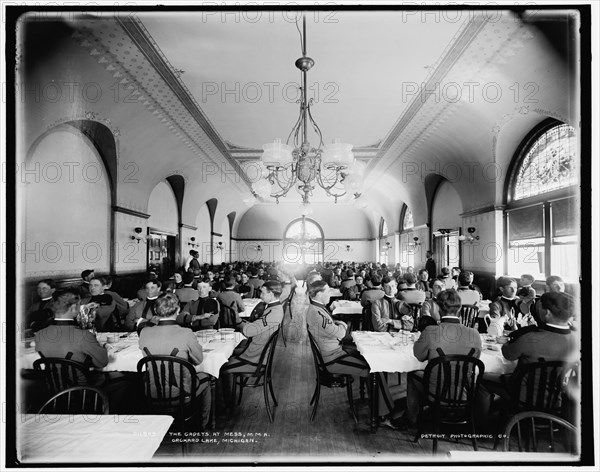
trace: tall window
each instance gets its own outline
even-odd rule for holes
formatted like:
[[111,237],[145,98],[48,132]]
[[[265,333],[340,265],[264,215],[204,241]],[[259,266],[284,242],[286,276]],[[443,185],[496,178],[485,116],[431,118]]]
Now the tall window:
[[404,205],[401,215],[401,220],[402,224],[401,228],[402,236],[401,234],[400,262],[402,267],[414,266],[414,259],[416,248],[411,238],[405,233],[409,231],[414,227],[413,216],[410,208],[406,205]]
[[312,220],[302,217],[302,218],[291,222],[286,229],[284,235],[284,260],[288,263],[301,263],[314,264],[319,262],[323,262],[324,238],[323,232],[318,224]]
[[390,249],[387,245],[387,237],[389,232],[387,223],[383,217],[380,221],[379,236],[380,240],[379,243],[380,248],[379,253],[379,262],[387,264],[388,260],[388,253]]
[[579,277],[579,202],[577,196],[578,172],[578,144],[574,129],[567,125],[554,122],[544,126],[532,134],[526,142],[518,156],[519,160],[513,173],[508,194],[506,217],[508,239],[507,268],[508,273],[515,276],[525,273],[530,273],[541,280],[550,275],[558,275],[569,281],[576,282]]

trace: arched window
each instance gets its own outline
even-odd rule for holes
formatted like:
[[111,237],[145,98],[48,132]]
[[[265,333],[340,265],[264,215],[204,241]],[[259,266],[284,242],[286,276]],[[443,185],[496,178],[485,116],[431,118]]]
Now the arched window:
[[287,227],[284,233],[284,259],[286,263],[302,263],[315,264],[319,262],[323,262],[324,240],[324,235],[322,229],[314,220],[308,219],[303,216],[302,218],[292,221]]
[[381,218],[380,223],[380,237],[386,237],[388,234],[388,227],[386,222],[384,218]]
[[575,130],[567,125],[549,119],[530,134],[520,147],[515,158],[515,163],[507,193],[506,221],[508,240],[506,267],[507,273],[514,276],[530,273],[540,280],[550,275],[557,275],[574,282],[579,279],[579,206],[577,185],[578,181],[578,145]]
[[415,262],[414,260],[416,246],[412,245],[412,235],[403,233],[409,232],[414,228],[413,216],[409,207],[405,204],[402,209],[400,216],[401,226],[400,247],[400,262],[403,267],[414,266]]
[[567,188],[577,183],[576,161],[577,153],[577,140],[574,129],[570,126],[562,124],[550,129],[539,136],[526,152],[517,173],[512,197],[514,201],[536,196],[556,190]]
[[406,230],[410,229],[414,227],[414,224],[412,212],[409,207],[405,205],[404,214],[402,221],[402,230]]

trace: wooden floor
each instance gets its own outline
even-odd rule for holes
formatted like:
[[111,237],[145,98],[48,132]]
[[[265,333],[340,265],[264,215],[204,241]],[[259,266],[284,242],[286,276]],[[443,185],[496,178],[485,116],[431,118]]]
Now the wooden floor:
[[[447,452],[453,450],[472,451],[470,439],[438,441],[438,455],[432,456],[432,440],[420,439],[419,443],[414,443],[412,434],[382,427],[373,435],[370,430],[370,415],[367,401],[358,401],[359,425],[355,424],[350,413],[345,389],[322,388],[318,412],[314,422],[308,421],[312,408],[309,404],[315,385],[315,375],[312,355],[306,334],[306,326],[303,314],[306,308],[306,296],[299,292],[292,306],[294,316],[291,321],[287,315],[283,322],[287,335],[287,348],[280,337],[275,352],[273,370],[273,383],[278,405],[275,409],[275,423],[270,423],[267,416],[262,389],[245,389],[241,405],[228,417],[217,417],[217,429],[195,439],[198,443],[187,443],[186,456],[182,458],[182,446],[169,432],[154,457],[154,461],[223,462],[263,463],[268,462],[406,462],[446,460]],[[404,373],[401,384],[391,387],[395,398],[405,396],[406,377]],[[478,440],[479,450],[492,450],[493,440]],[[358,399],[358,382],[354,382],[355,399]],[[397,375],[392,374],[393,384],[397,383]]]

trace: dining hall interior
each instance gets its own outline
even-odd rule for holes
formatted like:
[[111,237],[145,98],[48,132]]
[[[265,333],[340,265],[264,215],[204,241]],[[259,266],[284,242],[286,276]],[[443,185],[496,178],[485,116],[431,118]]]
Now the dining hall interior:
[[325,464],[456,463],[493,461],[588,465],[594,457],[592,392],[591,235],[590,222],[591,154],[590,5],[560,7],[424,8],[254,9],[142,8],[57,11],[7,6],[7,24],[15,26],[6,70],[15,69],[7,136],[14,132],[15,225],[14,281],[7,279],[6,296],[15,300],[5,319],[15,328],[7,343],[7,384],[16,406],[6,425],[15,432],[7,452],[21,467],[54,464]]

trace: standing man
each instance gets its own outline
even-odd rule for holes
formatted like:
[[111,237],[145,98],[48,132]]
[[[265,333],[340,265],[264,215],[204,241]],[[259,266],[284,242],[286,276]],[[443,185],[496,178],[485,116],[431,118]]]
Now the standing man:
[[430,278],[436,278],[438,274],[435,261],[433,259],[433,255],[432,251],[427,251],[426,254],[426,258],[425,269],[428,273]]

